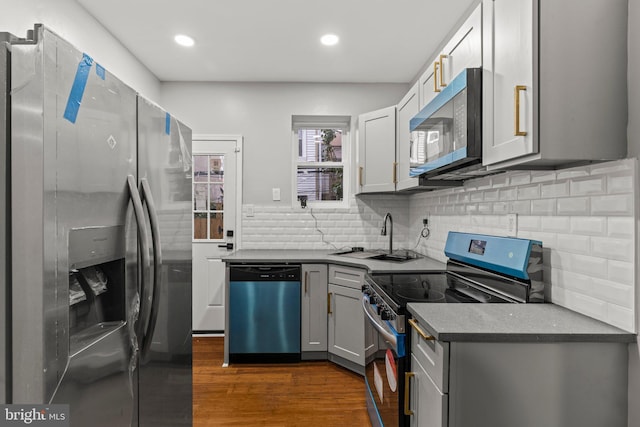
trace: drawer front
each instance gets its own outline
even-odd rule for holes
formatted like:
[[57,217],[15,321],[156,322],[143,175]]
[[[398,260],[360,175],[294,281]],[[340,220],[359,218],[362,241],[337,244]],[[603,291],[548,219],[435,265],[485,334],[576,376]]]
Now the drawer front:
[[[434,383],[442,393],[448,393],[449,351],[449,343],[435,340],[425,340],[413,325],[411,327],[411,353],[417,360],[427,373]],[[427,331],[416,322],[418,326],[423,332]],[[417,369],[412,366],[412,370]]]
[[364,270],[346,267],[330,265],[329,268],[329,283],[349,287],[355,289],[361,290],[364,280],[365,271]]

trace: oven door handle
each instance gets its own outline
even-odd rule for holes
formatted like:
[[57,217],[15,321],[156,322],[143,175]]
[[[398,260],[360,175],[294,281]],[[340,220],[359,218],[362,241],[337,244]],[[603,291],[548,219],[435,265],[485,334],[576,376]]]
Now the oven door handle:
[[384,337],[386,341],[390,343],[396,352],[398,346],[397,339],[396,335],[389,331],[383,324],[379,323],[372,313],[371,306],[368,298],[365,294],[362,299],[362,307],[365,314],[368,318],[373,327]]

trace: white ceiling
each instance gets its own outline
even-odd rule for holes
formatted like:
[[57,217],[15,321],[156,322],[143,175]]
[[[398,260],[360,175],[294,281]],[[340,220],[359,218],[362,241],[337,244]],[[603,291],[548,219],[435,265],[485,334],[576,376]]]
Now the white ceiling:
[[[162,81],[357,82],[410,82],[460,18],[475,0],[321,0],[76,0]],[[175,44],[172,37],[178,33],[189,34],[197,43],[193,48],[184,48]],[[332,48],[321,45],[318,40],[324,33],[334,33],[340,36],[340,43]]]

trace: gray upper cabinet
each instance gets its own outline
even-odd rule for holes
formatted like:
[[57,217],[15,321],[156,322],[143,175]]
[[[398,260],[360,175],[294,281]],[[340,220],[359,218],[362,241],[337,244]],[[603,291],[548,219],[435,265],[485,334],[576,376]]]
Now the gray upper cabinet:
[[395,190],[396,170],[395,157],[396,123],[396,107],[393,106],[363,114],[359,116],[358,143],[358,166],[357,193],[386,192]]
[[592,160],[611,160],[626,157],[627,85],[627,24],[628,4],[626,0],[483,0],[483,163],[491,169],[560,167]]

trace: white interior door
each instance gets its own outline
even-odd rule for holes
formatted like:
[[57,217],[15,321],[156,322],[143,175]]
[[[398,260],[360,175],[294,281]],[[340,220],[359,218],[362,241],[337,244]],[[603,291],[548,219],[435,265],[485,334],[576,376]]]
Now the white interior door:
[[193,210],[192,214],[193,258],[193,332],[223,332],[225,328],[224,286],[225,278],[225,265],[220,259],[231,251],[227,246],[236,248],[240,231],[241,176],[241,148],[242,138],[238,136],[209,136],[193,135],[193,181],[192,186]]

